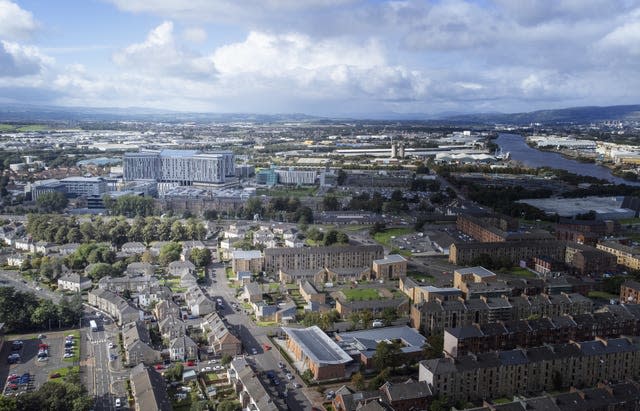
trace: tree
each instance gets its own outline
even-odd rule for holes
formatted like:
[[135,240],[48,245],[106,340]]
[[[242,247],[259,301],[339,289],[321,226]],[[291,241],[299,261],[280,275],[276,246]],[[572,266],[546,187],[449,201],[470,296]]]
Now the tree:
[[111,265],[106,263],[95,263],[90,269],[87,273],[88,277],[92,279],[92,281],[96,282],[102,278],[107,276],[111,276],[113,273],[113,269]]
[[38,304],[35,294],[17,291],[12,287],[0,287],[0,316],[5,325],[6,332],[10,332],[23,331],[31,328],[31,316]]
[[186,239],[187,237],[187,231],[185,227],[180,221],[176,220],[171,226],[171,240],[174,241],[181,241]]
[[41,300],[39,304],[35,309],[31,315],[30,319],[33,324],[37,326],[44,327],[48,325],[52,321],[57,321],[58,317],[58,310],[55,304],[50,300]]
[[36,204],[42,211],[47,212],[60,212],[66,208],[68,204],[68,200],[64,193],[54,191],[40,194],[36,200]]
[[391,325],[393,321],[397,319],[397,311],[394,309],[390,307],[386,307],[382,312],[382,318],[384,322],[385,325],[387,326]]
[[219,411],[237,411],[239,408],[237,404],[232,401],[228,400],[224,400],[217,405],[216,410]]
[[166,266],[171,262],[176,261],[180,259],[180,255],[182,251],[182,244],[175,242],[170,243],[166,244],[160,249],[159,257],[159,261],[161,265]]
[[87,411],[93,406],[93,398],[88,395],[85,387],[80,384],[73,384],[68,382],[52,381],[46,381],[38,390],[31,392],[27,392],[20,396],[16,397],[16,410],[20,411],[27,410],[69,411]]
[[343,232],[338,232],[336,236],[336,242],[340,244],[348,244],[349,242],[349,238],[347,234]]
[[211,250],[207,248],[199,249],[192,249],[190,254],[189,259],[195,266],[199,268],[203,268],[207,266],[211,261],[212,256],[211,254]]
[[335,211],[339,209],[340,204],[337,198],[333,195],[329,194],[330,195],[326,195],[323,199],[323,209],[326,211]]
[[442,334],[432,334],[427,338],[427,342],[423,347],[423,351],[424,359],[428,359],[443,358],[443,343],[444,343]]
[[165,378],[170,381],[180,381],[182,378],[184,367],[182,363],[177,363],[168,368],[168,369],[165,373]]
[[360,372],[358,372],[353,374],[351,381],[352,385],[356,388],[356,390],[360,391],[364,390],[365,386],[365,380],[363,376]]
[[324,237],[324,241],[323,241],[325,246],[329,246],[334,244],[337,243],[338,231],[334,230],[331,230],[326,233]]
[[221,364],[224,366],[227,366],[232,360],[233,359],[232,356],[226,353],[222,356],[221,360]]
[[373,357],[373,361],[375,366],[377,370],[382,370],[389,367],[394,368],[400,365],[400,354],[401,356],[400,344],[397,342],[390,342],[382,341],[377,344],[375,353]]

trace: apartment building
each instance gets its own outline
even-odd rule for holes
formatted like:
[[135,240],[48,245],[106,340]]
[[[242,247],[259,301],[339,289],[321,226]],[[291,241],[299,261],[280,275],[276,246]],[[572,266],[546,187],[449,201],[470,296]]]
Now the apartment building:
[[266,272],[278,273],[280,269],[309,270],[327,268],[352,268],[371,267],[374,260],[381,259],[384,255],[382,246],[378,245],[368,245],[366,246],[339,246],[317,247],[295,248],[272,248],[264,250],[264,263]]
[[449,262],[458,265],[468,265],[473,263],[476,259],[482,255],[487,255],[493,259],[504,259],[516,264],[523,260],[528,260],[536,256],[547,256],[547,257],[560,260],[564,257],[564,243],[557,240],[525,240],[521,241],[497,242],[485,242],[453,243],[449,249]]
[[546,344],[567,343],[571,341],[582,341],[600,337],[610,338],[625,335],[637,335],[640,330],[640,315],[634,307],[628,310],[626,305],[620,305],[611,308],[607,307],[597,312],[555,317],[544,317],[536,319],[528,319],[481,324],[476,324],[444,329],[444,354],[454,358],[471,353],[477,354],[490,351],[540,346]]
[[553,317],[568,314],[572,315],[592,312],[593,304],[591,300],[577,293],[562,293],[557,295],[551,295],[543,294],[530,296],[524,295],[513,297],[482,297],[465,301],[461,299],[445,301],[436,300],[412,305],[410,313],[410,325],[422,332],[431,334],[443,332],[445,328],[453,328],[461,326],[470,325],[474,323],[483,324],[500,321],[508,321],[524,319],[531,316],[546,317]]
[[419,365],[419,380],[429,383],[435,394],[456,401],[471,401],[553,390],[570,387],[593,386],[602,381],[623,381],[627,379],[637,378],[640,374],[640,352],[638,344],[627,338],[601,339],[596,340],[549,345],[526,349],[518,349],[463,356],[458,358],[444,358],[422,361]]
[[640,270],[640,250],[636,247],[632,247],[613,241],[604,241],[598,243],[596,246],[597,249],[601,250],[613,255],[617,258],[617,264],[633,270]]

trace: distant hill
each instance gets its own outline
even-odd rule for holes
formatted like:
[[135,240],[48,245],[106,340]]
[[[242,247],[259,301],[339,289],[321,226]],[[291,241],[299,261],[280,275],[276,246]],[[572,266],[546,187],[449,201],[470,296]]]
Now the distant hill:
[[263,114],[241,113],[194,113],[142,108],[102,108],[80,107],[41,106],[19,105],[0,105],[0,122],[56,122],[79,121],[144,121],[173,123],[184,122],[249,122],[262,123],[301,122],[318,120],[322,118],[303,114]]
[[525,113],[501,114],[503,113],[485,113],[457,115],[444,118],[445,120],[456,122],[491,124],[501,123],[506,124],[528,124],[533,123],[556,124],[567,123],[582,124],[607,120],[640,120],[640,105],[620,105],[618,106],[592,106],[547,110],[542,110]]

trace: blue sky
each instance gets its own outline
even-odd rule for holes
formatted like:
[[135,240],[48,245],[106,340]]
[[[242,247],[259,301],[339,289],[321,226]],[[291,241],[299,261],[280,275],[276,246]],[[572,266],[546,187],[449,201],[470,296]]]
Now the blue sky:
[[322,115],[363,115],[372,113],[515,112],[559,107],[640,103],[640,0],[203,0],[0,0],[0,103],[13,103],[105,107],[144,107],[186,111],[281,113],[302,113]]

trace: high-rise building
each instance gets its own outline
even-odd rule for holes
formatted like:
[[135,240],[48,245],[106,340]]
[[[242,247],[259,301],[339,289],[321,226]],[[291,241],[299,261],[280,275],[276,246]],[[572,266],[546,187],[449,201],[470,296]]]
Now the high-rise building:
[[136,180],[155,180],[159,182],[171,182],[183,185],[191,185],[195,183],[224,183],[226,178],[234,176],[235,172],[234,156],[232,152],[226,151],[204,153],[197,150],[151,150],[123,154],[123,172],[125,181]]

